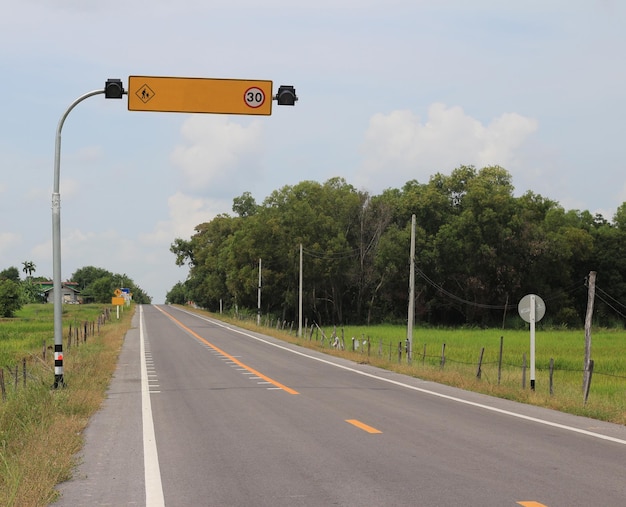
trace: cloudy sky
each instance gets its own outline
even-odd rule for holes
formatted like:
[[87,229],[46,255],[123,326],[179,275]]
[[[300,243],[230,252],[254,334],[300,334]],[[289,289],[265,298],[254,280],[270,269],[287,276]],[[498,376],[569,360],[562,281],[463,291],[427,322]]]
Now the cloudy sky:
[[626,100],[626,3],[620,0],[528,0],[520,3],[494,0],[216,0],[4,0],[0,26],[0,270],[31,260],[38,267],[35,275],[52,277],[52,199],[55,134],[60,118],[73,101],[85,93],[103,88],[107,78],[121,78],[126,87],[130,75],[252,79],[295,86],[300,100],[295,107],[273,107],[271,116],[211,115],[128,111],[127,101],[90,97],[73,109],[63,126],[61,168],[62,279],[68,279],[77,268],[92,265],[129,276],[160,304],[170,288],[187,277],[187,269],[176,266],[169,247],[175,238],[190,238],[195,226],[221,213],[231,213],[232,199],[249,190],[258,202],[280,186],[340,176],[359,189],[375,194],[415,178],[424,184],[437,172],[447,174],[460,165],[501,165],[512,174],[517,196],[530,190],[557,201],[564,207],[602,213],[609,220],[626,198]]

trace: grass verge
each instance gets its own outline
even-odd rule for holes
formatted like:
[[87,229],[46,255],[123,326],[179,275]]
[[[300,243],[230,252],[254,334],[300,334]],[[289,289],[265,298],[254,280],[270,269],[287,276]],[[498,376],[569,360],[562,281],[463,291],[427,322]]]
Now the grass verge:
[[[118,321],[114,316],[100,328],[99,334],[90,337],[79,346],[64,347],[64,375],[67,388],[51,390],[54,377],[53,354],[48,352],[45,362],[42,357],[42,340],[53,343],[53,328],[52,305],[28,305],[16,319],[0,323],[0,340],[4,345],[1,365],[8,368],[21,364],[20,355],[27,360],[27,380],[24,386],[21,371],[17,387],[13,379],[6,376],[6,399],[0,402],[0,506],[35,507],[48,505],[57,498],[56,485],[70,478],[77,453],[83,445],[82,433],[90,418],[100,407],[115,369],[125,333],[129,329],[134,307],[122,313]],[[102,312],[102,305],[77,305],[69,309],[63,308],[64,337],[70,324],[88,321]],[[37,329],[35,339],[29,329]]]

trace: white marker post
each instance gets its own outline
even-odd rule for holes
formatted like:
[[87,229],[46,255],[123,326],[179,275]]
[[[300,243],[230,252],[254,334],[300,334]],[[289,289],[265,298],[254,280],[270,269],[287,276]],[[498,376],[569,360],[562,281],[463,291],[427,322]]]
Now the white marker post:
[[535,391],[535,331],[536,309],[536,297],[533,293],[530,296],[530,386],[531,390]]
[[541,320],[545,313],[545,304],[541,297],[534,294],[528,294],[521,299],[518,305],[518,312],[521,318],[530,324],[530,386],[533,391],[535,390],[535,323]]

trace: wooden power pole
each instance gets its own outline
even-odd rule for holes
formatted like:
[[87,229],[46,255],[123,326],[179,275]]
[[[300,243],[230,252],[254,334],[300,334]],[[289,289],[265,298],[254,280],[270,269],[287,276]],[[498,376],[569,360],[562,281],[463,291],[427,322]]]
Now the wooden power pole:
[[588,296],[587,309],[585,321],[585,352],[584,363],[583,386],[586,385],[589,368],[589,364],[591,359],[591,346],[592,342],[591,337],[591,330],[595,296],[596,276],[596,271],[591,271],[588,276]]

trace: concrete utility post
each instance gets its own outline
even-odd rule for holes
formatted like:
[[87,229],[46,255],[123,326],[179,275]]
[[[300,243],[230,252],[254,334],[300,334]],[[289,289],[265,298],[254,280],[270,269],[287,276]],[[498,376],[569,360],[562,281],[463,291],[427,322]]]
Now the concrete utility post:
[[413,339],[414,312],[415,300],[415,239],[416,219],[416,215],[413,213],[411,224],[410,256],[409,292],[408,316],[407,321],[407,358],[409,365],[412,361]]
[[53,300],[54,310],[53,314],[54,328],[54,347],[55,365],[54,388],[64,387],[63,350],[62,317],[62,292],[61,269],[61,246],[60,223],[60,165],[61,133],[65,120],[74,107],[84,100],[94,95],[105,94],[105,98],[122,98],[124,90],[120,79],[109,79],[106,83],[104,89],[91,91],[81,96],[72,103],[62,116],[57,126],[55,142],[54,173],[52,200],[52,233],[53,255]]

